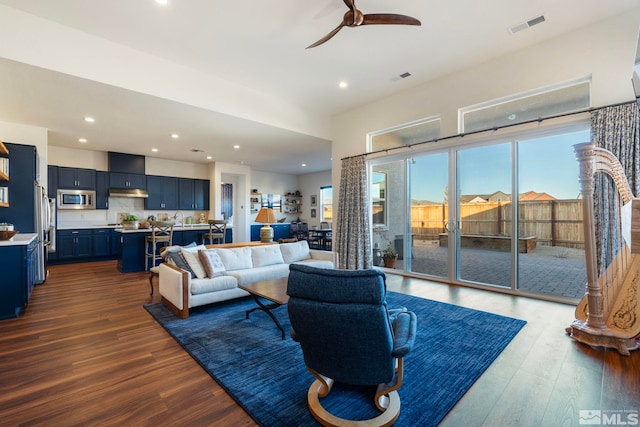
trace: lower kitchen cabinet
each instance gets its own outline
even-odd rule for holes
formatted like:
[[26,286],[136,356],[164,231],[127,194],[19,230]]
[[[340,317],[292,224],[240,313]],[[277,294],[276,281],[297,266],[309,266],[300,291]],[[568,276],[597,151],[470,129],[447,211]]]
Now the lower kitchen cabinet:
[[93,242],[92,255],[94,257],[104,257],[112,255],[111,246],[111,238],[112,230],[107,228],[103,229],[96,229],[92,230],[92,244]]
[[37,246],[38,242],[35,238],[32,242],[27,245],[4,246],[0,248],[0,269],[2,272],[2,286],[0,286],[0,319],[12,318],[18,316],[23,312],[29,301],[32,290],[34,285],[38,267],[37,262]]
[[59,230],[57,237],[57,259],[60,260],[77,258],[90,257],[93,255],[92,247],[93,239],[93,232],[89,229],[83,229],[79,230]]

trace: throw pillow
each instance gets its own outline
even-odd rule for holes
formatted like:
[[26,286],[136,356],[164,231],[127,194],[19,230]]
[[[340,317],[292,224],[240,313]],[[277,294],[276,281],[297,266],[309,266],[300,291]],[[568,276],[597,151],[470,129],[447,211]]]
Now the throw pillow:
[[191,278],[197,277],[191,268],[180,251],[172,251],[167,254],[168,260],[169,263],[173,263],[177,267],[188,272],[191,276]]
[[195,247],[198,245],[194,242],[190,243],[190,244],[182,246],[176,245],[168,246],[161,251],[161,256],[166,260],[170,252],[171,253],[180,252],[182,247],[189,248]]
[[212,278],[226,275],[225,267],[219,255],[213,250],[199,250],[198,255],[203,266],[206,272],[208,277]]
[[198,251],[207,249],[204,245],[200,245],[193,248],[181,248],[181,252],[187,262],[195,274],[196,278],[202,279],[207,277],[207,274],[203,266],[198,257]]
[[229,271],[252,268],[251,247],[239,247],[241,248],[223,249],[215,249],[219,255],[227,271]]

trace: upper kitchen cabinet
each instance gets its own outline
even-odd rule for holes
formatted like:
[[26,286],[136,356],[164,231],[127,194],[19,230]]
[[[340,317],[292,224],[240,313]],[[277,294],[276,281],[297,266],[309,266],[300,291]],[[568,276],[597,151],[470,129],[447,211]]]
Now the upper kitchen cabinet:
[[188,210],[209,210],[210,201],[209,200],[209,180],[183,178],[179,178],[179,209]]
[[110,188],[127,189],[146,189],[146,176],[141,174],[111,172],[109,182],[110,180]]
[[[144,175],[146,172],[146,161],[144,156],[122,153],[108,152],[109,171],[112,172],[127,174],[133,174]],[[144,187],[136,187],[140,189]],[[135,186],[130,188],[136,188]]]
[[48,174],[47,173],[48,178],[47,185],[48,197],[54,199],[57,197],[58,181],[58,166],[49,165],[47,168]]
[[96,198],[95,202],[96,206],[96,209],[108,209],[109,195],[109,173],[104,171],[96,171]]
[[145,200],[145,209],[169,209],[173,210],[178,209],[179,203],[178,204],[179,185],[178,178],[173,177],[155,176],[147,175],[146,180],[148,196]]
[[58,188],[63,189],[80,189],[95,190],[96,184],[96,170],[92,169],[88,169],[64,167],[58,166]]

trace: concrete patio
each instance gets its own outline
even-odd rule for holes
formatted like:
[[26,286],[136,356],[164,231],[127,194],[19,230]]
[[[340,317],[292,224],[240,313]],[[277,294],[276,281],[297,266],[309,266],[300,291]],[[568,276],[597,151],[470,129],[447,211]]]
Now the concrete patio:
[[[585,292],[586,284],[586,270],[583,250],[539,245],[532,252],[518,254],[519,279],[518,284],[519,290],[577,300],[581,299]],[[484,283],[506,287],[511,287],[511,253],[469,248],[463,248],[461,252],[460,269],[460,276],[462,280]],[[443,277],[447,277],[447,248],[439,246],[437,241],[427,241],[415,240],[413,246],[413,256],[411,260],[411,272]],[[398,259],[396,269],[404,269],[406,259]]]

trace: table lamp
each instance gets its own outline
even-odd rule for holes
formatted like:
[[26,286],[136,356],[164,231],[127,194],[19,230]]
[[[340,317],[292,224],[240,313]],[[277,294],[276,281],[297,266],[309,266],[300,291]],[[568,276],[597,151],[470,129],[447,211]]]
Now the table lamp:
[[261,242],[272,242],[274,235],[274,231],[269,224],[277,222],[274,214],[272,208],[261,208],[254,222],[265,224],[260,230],[260,238]]

